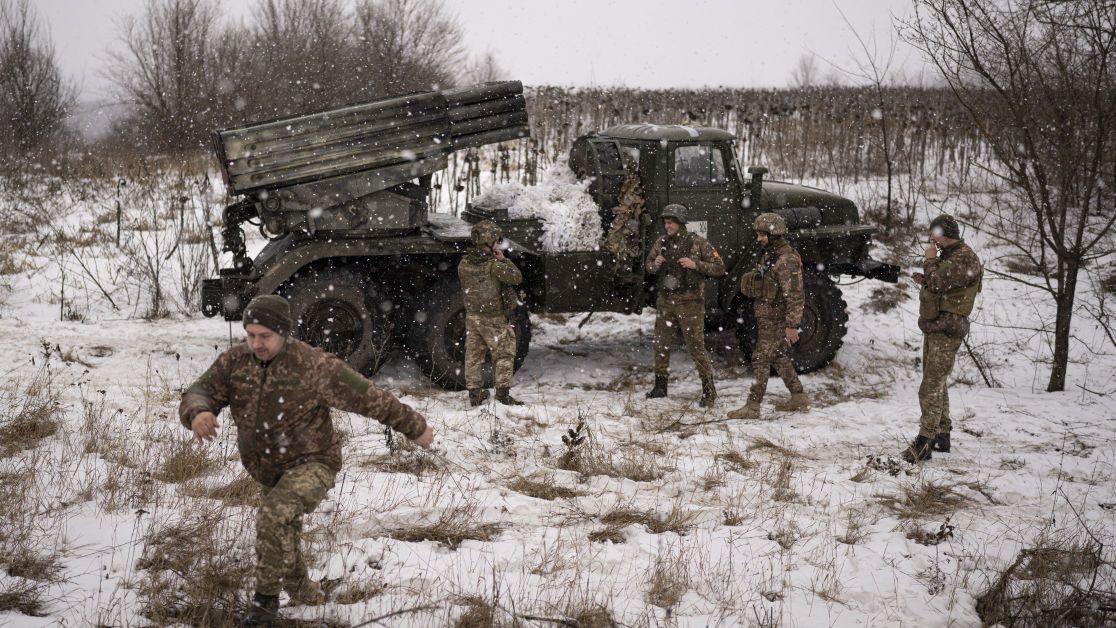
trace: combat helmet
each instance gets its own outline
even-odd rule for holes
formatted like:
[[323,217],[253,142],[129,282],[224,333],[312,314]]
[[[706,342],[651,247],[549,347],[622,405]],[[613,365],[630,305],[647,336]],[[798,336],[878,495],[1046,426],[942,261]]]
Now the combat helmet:
[[472,225],[471,234],[472,241],[475,245],[489,247],[493,246],[502,236],[502,231],[496,223],[490,220],[482,220]]
[[662,210],[660,216],[663,219],[668,218],[672,218],[684,225],[687,223],[687,208],[683,205],[675,203],[666,205]]
[[781,215],[772,212],[768,212],[759,215],[755,220],[754,231],[761,231],[773,236],[779,236],[786,235],[788,231],[785,220]]

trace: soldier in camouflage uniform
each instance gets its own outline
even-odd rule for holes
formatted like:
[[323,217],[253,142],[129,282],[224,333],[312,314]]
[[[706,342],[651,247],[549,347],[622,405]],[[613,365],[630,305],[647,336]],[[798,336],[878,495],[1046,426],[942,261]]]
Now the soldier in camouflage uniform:
[[262,485],[262,497],[256,520],[256,595],[244,626],[270,626],[277,617],[281,589],[291,594],[291,604],[322,603],[323,597],[317,583],[311,581],[300,551],[302,515],[313,511],[327,493],[341,467],[341,444],[334,432],[330,408],[362,414],[391,427],[428,449],[434,434],[420,414],[348,367],[341,359],[288,336],[292,328],[287,300],[274,294],[253,298],[243,315],[247,341],[222,353],[208,370],[183,393],[179,409],[180,420],[201,442],[217,437],[217,415],[227,406],[236,429],[240,460],[250,475]]
[[790,347],[798,341],[798,328],[801,322],[805,299],[802,264],[799,253],[784,239],[788,232],[784,218],[776,213],[764,213],[757,217],[755,224],[756,237],[763,251],[755,269],[741,276],[741,293],[752,300],[757,328],[757,343],[752,353],[751,363],[754,380],[746,405],[729,413],[731,419],[760,419],[761,401],[765,394],[771,370],[773,366],[792,395],[788,402],[776,405],[776,410],[797,411],[808,409],[809,401],[789,356]]
[[658,238],[649,251],[645,263],[646,272],[657,275],[656,323],[653,347],[655,352],[654,366],[655,380],[653,389],[646,394],[647,399],[667,397],[670,355],[677,328],[681,330],[684,340],[702,380],[701,407],[712,407],[717,397],[710,358],[704,343],[704,285],[706,277],[719,277],[725,274],[725,265],[717,251],[704,237],[686,231],[686,207],[671,203],[662,209],[661,216],[666,233]]
[[950,452],[951,420],[949,414],[948,379],[954,365],[957,351],[969,332],[969,318],[982,285],[983,267],[975,252],[961,239],[959,225],[953,217],[943,213],[930,223],[930,243],[924,253],[923,273],[913,273],[914,282],[921,286],[920,297],[919,328],[924,332],[923,355],[923,377],[919,392],[921,415],[919,432],[915,440],[901,455],[911,463],[932,459],[932,451]]
[[496,245],[503,234],[493,221],[482,220],[472,227],[473,246],[462,259],[458,267],[458,273],[463,290],[466,314],[465,377],[470,406],[479,406],[488,396],[488,391],[484,388],[482,370],[486,352],[491,353],[495,369],[496,400],[506,405],[522,405],[510,395],[516,350],[516,333],[508,318],[517,305],[514,287],[523,281],[521,273]]

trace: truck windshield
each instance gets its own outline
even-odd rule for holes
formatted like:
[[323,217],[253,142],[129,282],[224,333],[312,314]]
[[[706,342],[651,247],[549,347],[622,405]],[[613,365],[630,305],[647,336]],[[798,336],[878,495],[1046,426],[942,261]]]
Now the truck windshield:
[[676,148],[674,155],[674,168],[673,183],[680,186],[695,187],[723,185],[726,181],[725,166],[721,152],[708,145],[687,145]]

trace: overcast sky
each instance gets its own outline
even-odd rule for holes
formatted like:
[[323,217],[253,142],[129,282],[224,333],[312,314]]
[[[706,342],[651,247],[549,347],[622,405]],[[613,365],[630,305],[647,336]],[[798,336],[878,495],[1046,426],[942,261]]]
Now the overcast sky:
[[[545,84],[647,87],[754,86],[785,86],[799,57],[812,53],[841,66],[850,66],[854,55],[862,57],[852,31],[843,21],[833,0],[511,0],[446,0],[446,6],[460,18],[467,48],[475,53],[492,52],[509,77],[530,85]],[[107,48],[115,43],[120,17],[140,14],[148,0],[31,0],[48,23],[63,71],[82,86],[84,98],[103,96],[108,85],[100,73]],[[869,42],[874,35],[882,57],[891,46],[893,17],[909,14],[912,0],[835,0],[854,27]],[[895,65],[914,81],[923,70],[917,55],[900,44]],[[219,4],[231,19],[246,18],[256,0],[224,0]],[[829,64],[820,62],[822,75],[831,71]]]

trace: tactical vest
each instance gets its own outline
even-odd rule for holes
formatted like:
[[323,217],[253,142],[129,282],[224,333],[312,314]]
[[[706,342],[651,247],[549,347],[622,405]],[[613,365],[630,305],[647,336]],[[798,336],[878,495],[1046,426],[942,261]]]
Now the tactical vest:
[[974,308],[976,296],[982,289],[982,278],[971,286],[958,288],[942,293],[934,293],[924,288],[920,291],[920,318],[924,320],[934,320],[942,311],[968,317]]
[[695,236],[688,232],[662,238],[659,254],[667,260],[658,273],[657,290],[666,293],[688,292],[696,291],[700,286],[703,277],[695,270],[684,269],[677,260],[692,256],[692,250]]
[[763,254],[756,269],[744,274],[741,278],[740,290],[743,295],[760,303],[774,304],[781,297],[779,284],[771,270],[777,261],[779,251],[785,243],[781,240],[776,242]]

